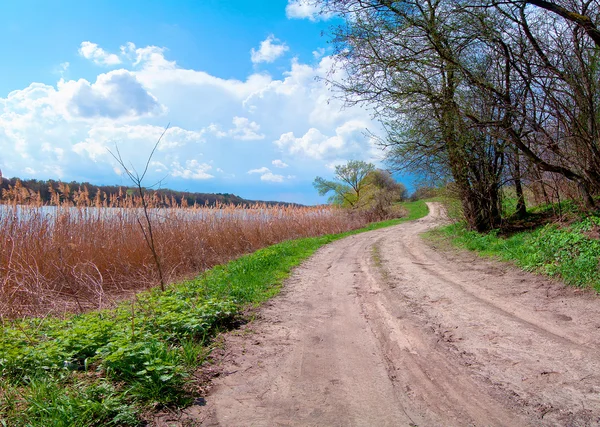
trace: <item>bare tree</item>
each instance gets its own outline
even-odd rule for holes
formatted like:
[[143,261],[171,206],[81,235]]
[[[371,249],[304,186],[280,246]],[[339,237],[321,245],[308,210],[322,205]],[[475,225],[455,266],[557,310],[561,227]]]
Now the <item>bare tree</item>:
[[466,220],[471,228],[482,231],[497,227],[500,222],[500,178],[503,167],[504,139],[486,134],[482,128],[468,121],[462,109],[466,100],[474,97],[460,60],[474,37],[465,30],[465,15],[458,12],[463,2],[435,1],[331,0],[325,2],[325,7],[345,17],[347,21],[335,31],[338,65],[344,69],[346,77],[343,81],[331,79],[332,85],[341,91],[348,104],[365,103],[374,106],[377,116],[385,125],[388,132],[383,144],[388,147],[391,163],[398,168],[414,168],[429,165],[429,172],[449,172],[458,187]]
[[[497,43],[504,44],[503,55],[512,70],[512,89],[495,88],[499,93],[503,93],[503,107],[511,118],[501,126],[518,150],[540,170],[560,175],[578,184],[588,205],[594,205],[593,195],[600,186],[600,154],[598,145],[600,140],[600,83],[600,51],[585,35],[581,26],[573,25],[557,16],[537,13],[527,6],[526,2],[507,2],[502,5],[496,4],[496,12],[505,19],[505,27],[493,29],[487,23],[480,32],[494,32]],[[598,2],[580,2],[583,10],[593,4],[598,15]]]
[[599,11],[597,1],[589,1],[587,0],[580,3],[582,7],[579,11],[564,7],[557,3],[543,0],[527,0],[522,3],[530,4],[551,12],[575,24],[583,30],[594,42],[597,47],[600,48],[600,31],[594,21],[587,13],[595,6],[595,10],[596,18]]
[[115,153],[109,150],[109,152],[117,162],[124,170],[132,183],[133,183],[140,198],[142,208],[144,223],[138,217],[137,220],[144,237],[144,239],[152,255],[159,276],[160,290],[165,291],[165,283],[160,255],[159,254],[153,228],[153,221],[152,221],[145,188],[143,184],[152,158],[162,139],[170,126],[167,125],[155,144],[150,154],[147,159],[144,169],[140,175],[133,165],[127,167],[117,146],[115,146]]
[[561,177],[576,184],[589,206],[595,205],[593,196],[600,193],[600,52],[598,48],[596,23],[600,14],[599,0],[530,1],[462,0],[393,1],[383,0],[322,0],[326,11],[340,14],[346,21],[334,30],[338,67],[345,71],[345,79],[333,72],[329,82],[339,90],[348,104],[364,103],[374,107],[376,116],[384,125],[387,132],[380,142],[388,151],[388,160],[394,168],[407,169],[441,179],[451,176],[461,198],[466,219],[471,228],[481,231],[496,227],[500,222],[502,186],[511,182],[517,191],[519,215],[526,209],[522,185],[527,171],[532,171],[531,181],[545,177]]

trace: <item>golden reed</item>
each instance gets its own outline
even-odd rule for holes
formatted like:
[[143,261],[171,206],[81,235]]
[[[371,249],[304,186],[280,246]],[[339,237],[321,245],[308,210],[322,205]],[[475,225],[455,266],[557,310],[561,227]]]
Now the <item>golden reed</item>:
[[[3,203],[0,207],[0,317],[7,318],[76,312],[111,306],[118,300],[158,284],[158,276],[152,254],[144,240],[141,199],[124,191],[111,197],[100,193],[91,199],[86,187],[73,191],[63,183],[57,191],[52,190],[51,206],[43,206],[40,196],[29,191],[18,183],[3,192]],[[207,269],[263,247],[290,239],[342,232],[364,226],[367,220],[360,215],[348,215],[343,210],[327,207],[295,207],[258,205],[248,206],[219,205],[213,206],[189,206],[150,192],[146,200],[150,207],[158,254],[167,282],[191,277]]]

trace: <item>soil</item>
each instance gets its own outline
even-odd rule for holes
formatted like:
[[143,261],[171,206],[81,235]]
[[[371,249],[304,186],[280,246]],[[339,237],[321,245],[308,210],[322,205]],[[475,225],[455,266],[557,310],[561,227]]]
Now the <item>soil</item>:
[[418,236],[444,221],[439,204],[430,204],[430,214],[421,220],[349,237],[325,246],[299,268],[286,283],[281,294],[260,309],[258,319],[224,336],[223,350],[213,366],[220,375],[214,379],[211,392],[178,418],[177,424],[211,426],[583,426],[600,425],[600,299],[592,292],[569,288],[564,285],[467,252],[436,248]]

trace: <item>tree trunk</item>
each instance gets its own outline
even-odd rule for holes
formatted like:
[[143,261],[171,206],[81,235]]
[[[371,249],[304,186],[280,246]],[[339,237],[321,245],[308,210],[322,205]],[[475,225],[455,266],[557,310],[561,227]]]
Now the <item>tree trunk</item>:
[[516,215],[519,218],[523,218],[526,214],[526,204],[523,191],[521,179],[520,160],[520,156],[518,150],[515,150],[514,157],[514,170],[513,175],[515,185],[515,189],[517,198]]

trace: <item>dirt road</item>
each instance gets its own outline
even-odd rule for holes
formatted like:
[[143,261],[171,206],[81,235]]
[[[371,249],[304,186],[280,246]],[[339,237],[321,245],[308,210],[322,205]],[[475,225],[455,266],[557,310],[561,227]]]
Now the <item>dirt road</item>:
[[588,292],[565,288],[561,284],[462,252],[439,251],[425,243],[418,235],[441,222],[439,207],[432,203],[429,216],[418,221],[349,237],[324,247],[293,274],[282,293],[261,310],[260,319],[226,338],[222,372],[204,406],[193,407],[186,415],[206,426],[481,426],[600,425],[600,299]]

